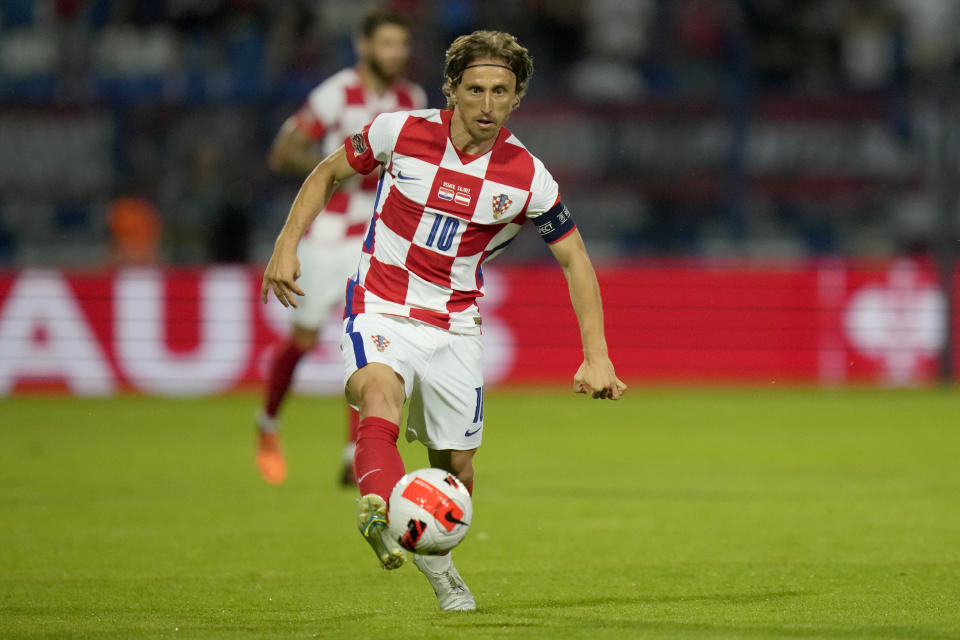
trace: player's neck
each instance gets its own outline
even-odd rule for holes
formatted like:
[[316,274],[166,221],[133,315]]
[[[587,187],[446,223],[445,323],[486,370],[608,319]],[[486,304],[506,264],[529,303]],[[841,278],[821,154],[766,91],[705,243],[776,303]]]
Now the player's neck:
[[378,94],[384,93],[391,85],[393,81],[385,78],[374,72],[367,63],[361,61],[357,63],[356,68],[360,76],[364,86]]

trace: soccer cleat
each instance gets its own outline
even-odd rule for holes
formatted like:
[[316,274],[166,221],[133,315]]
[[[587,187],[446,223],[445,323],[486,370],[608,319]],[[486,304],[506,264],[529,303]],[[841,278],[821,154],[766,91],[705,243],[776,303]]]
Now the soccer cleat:
[[357,502],[357,525],[361,534],[374,550],[383,568],[389,570],[396,569],[402,566],[406,560],[406,554],[397,541],[391,539],[388,531],[386,518],[387,506],[386,501],[380,496],[372,493],[362,496]]
[[278,485],[283,483],[287,472],[285,460],[281,450],[279,435],[275,432],[258,430],[258,443],[256,457],[256,464],[264,481],[272,485]]
[[453,564],[450,554],[442,556],[431,556],[414,554],[413,561],[417,567],[427,578],[434,590],[441,610],[473,611],[477,608],[472,594]]

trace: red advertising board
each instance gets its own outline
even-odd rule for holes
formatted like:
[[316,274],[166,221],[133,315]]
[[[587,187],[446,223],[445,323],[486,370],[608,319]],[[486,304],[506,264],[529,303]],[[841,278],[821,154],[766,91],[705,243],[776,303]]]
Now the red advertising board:
[[[936,380],[938,355],[947,338],[944,294],[930,265],[904,260],[865,262],[758,263],[706,262],[692,259],[667,262],[631,262],[598,268],[605,305],[607,341],[620,377],[628,381],[719,383],[922,384]],[[286,310],[274,302],[265,306],[258,301],[259,270],[213,266],[188,269],[143,269],[94,274],[53,270],[27,270],[0,274],[0,395],[36,388],[61,388],[76,394],[105,395],[125,390],[168,395],[195,395],[225,392],[260,382],[270,353],[287,330]],[[487,296],[482,300],[488,384],[539,383],[567,384],[580,361],[579,334],[562,273],[555,265],[506,266],[485,269]],[[319,346],[297,371],[297,388],[307,392],[338,393],[343,384],[338,344],[341,323],[332,315]],[[960,322],[953,322],[954,345],[960,344]],[[954,278],[954,298],[960,298],[960,278]]]

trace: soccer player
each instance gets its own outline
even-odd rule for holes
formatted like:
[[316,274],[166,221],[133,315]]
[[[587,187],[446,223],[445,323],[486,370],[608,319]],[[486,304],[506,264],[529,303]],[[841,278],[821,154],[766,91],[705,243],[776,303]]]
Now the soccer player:
[[[423,88],[402,78],[409,56],[409,30],[402,15],[375,8],[363,17],[355,43],[359,59],[355,67],[341,70],[314,89],[301,109],[285,121],[272,146],[268,161],[273,170],[301,176],[308,174],[326,155],[341,145],[344,137],[358,130],[380,113],[423,108],[427,104]],[[319,330],[332,311],[344,299],[344,281],[355,269],[361,243],[375,199],[378,178],[374,175],[344,181],[335,192],[328,193],[326,207],[309,228],[298,248],[303,275],[299,283],[307,294],[299,308],[293,309],[291,334],[275,351],[271,361],[262,409],[256,420],[258,439],[256,462],[263,479],[270,484],[281,484],[287,473],[278,433],[278,411],[290,388],[295,368],[302,357],[316,346]],[[349,409],[348,442],[344,450],[341,482],[346,485],[353,484],[352,465],[358,419],[356,412]]]
[[[304,183],[294,202],[265,271],[261,293],[264,302],[270,289],[283,304],[295,306],[303,291],[298,285],[297,242],[337,181],[380,168],[379,195],[355,275],[350,279],[341,348],[345,363],[345,389],[348,401],[359,407],[360,421],[354,468],[361,495],[357,511],[358,527],[385,569],[396,569],[406,561],[402,547],[386,533],[386,499],[405,469],[397,447],[403,405],[409,401],[406,436],[426,444],[430,465],[455,473],[472,493],[474,474],[473,458],[483,433],[483,388],[478,300],[483,294],[482,264],[505,247],[529,218],[548,245],[566,276],[572,305],[579,323],[584,359],[574,377],[574,390],[598,398],[619,399],[626,389],[608,356],[598,282],[580,235],[551,175],[503,125],[522,98],[533,70],[531,57],[512,35],[503,32],[479,31],[457,38],[446,52],[444,91],[449,108],[380,115],[317,166]],[[475,600],[454,565],[451,556],[414,555],[414,563],[430,581],[442,609],[474,610]]]

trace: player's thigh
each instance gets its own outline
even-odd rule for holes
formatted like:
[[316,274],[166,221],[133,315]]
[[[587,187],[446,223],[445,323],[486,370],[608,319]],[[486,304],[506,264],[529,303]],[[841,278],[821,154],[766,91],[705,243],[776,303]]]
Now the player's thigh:
[[[384,373],[385,369],[394,373],[402,391],[402,398],[410,397],[414,385],[416,352],[409,329],[401,319],[379,314],[361,314],[345,319],[339,346],[344,363],[344,385],[348,402],[358,409],[363,388],[370,380],[385,385],[389,377]],[[370,369],[369,365],[378,365]]]
[[433,353],[418,377],[417,384],[410,401],[410,412],[408,418],[408,439],[417,439],[431,449],[466,451],[475,449],[481,444],[483,424],[483,392],[482,349],[480,336],[448,335],[447,345]]

